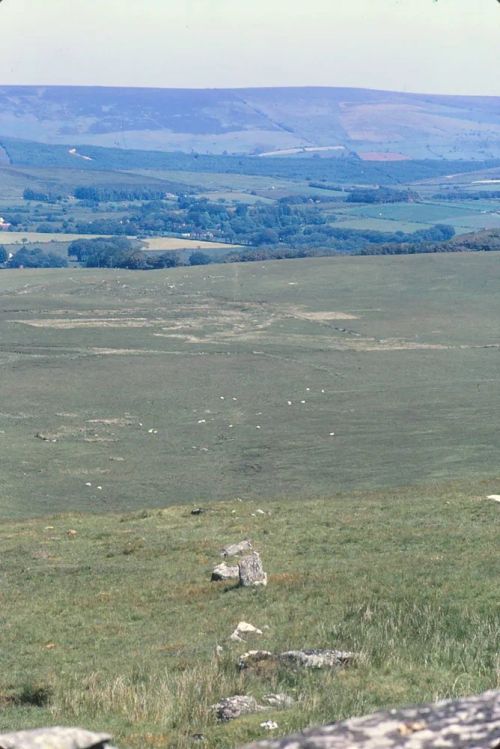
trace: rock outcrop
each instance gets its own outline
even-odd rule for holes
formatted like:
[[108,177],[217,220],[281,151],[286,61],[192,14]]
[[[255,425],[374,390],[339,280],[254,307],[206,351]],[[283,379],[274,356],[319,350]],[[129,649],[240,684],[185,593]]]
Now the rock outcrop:
[[286,738],[265,740],[249,745],[246,749],[429,749],[436,747],[444,749],[497,749],[500,745],[500,691],[490,691],[478,696],[436,703],[413,708],[380,712],[364,717],[351,719],[307,731]]

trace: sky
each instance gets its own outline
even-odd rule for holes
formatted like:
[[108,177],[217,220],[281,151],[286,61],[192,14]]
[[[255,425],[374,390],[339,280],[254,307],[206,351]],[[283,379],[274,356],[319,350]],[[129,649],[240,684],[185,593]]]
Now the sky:
[[209,88],[261,86],[344,86],[434,93],[499,95],[500,3],[496,0],[1,0],[0,5],[0,84],[91,85]]

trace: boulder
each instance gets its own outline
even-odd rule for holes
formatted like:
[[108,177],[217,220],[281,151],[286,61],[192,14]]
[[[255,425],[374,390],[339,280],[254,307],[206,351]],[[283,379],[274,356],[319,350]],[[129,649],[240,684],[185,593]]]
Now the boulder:
[[420,707],[379,712],[365,717],[354,718],[303,732],[286,738],[265,740],[251,744],[246,749],[429,749],[433,747],[447,747],[451,749],[494,749],[500,745],[500,691],[490,691],[478,696],[429,704]]
[[96,733],[77,728],[51,727],[0,734],[0,749],[111,749],[108,745],[112,737],[104,733]]
[[305,650],[294,650],[281,653],[277,658],[284,663],[310,668],[333,668],[347,665],[354,659],[355,655],[353,652],[327,649],[309,649]]
[[254,549],[250,540],[246,539],[238,543],[232,544],[225,547],[221,550],[221,556],[225,558],[243,553]]
[[255,713],[267,709],[258,704],[254,697],[243,695],[234,695],[236,696],[221,699],[217,704],[212,706],[216,713],[218,719],[224,722],[235,719],[243,715]]
[[245,636],[252,635],[261,635],[264,633],[262,631],[251,624],[246,622],[242,621],[237,626],[233,633],[230,635],[229,639],[236,642],[245,642]]
[[215,567],[212,572],[211,579],[213,581],[230,580],[239,578],[239,566],[229,566],[225,563],[221,563]]
[[246,587],[261,586],[267,586],[267,575],[264,571],[260,555],[255,551],[250,554],[242,558],[239,563],[239,580],[240,586]]

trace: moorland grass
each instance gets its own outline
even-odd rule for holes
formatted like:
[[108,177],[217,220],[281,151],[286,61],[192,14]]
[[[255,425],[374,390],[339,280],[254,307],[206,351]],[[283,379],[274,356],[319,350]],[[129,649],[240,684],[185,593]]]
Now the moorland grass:
[[367,490],[458,478],[479,479],[498,475],[500,389],[499,372],[500,265],[498,252],[391,258],[326,258],[159,271],[147,273],[108,270],[8,271],[0,273],[0,381],[1,517],[14,519],[67,511],[102,512],[242,497],[248,499],[329,497],[338,491]]
[[[462,695],[498,686],[498,504],[486,499],[496,482],[458,482],[380,492],[360,492],[306,501],[232,501],[208,505],[204,514],[193,517],[185,506],[103,515],[68,514],[1,524],[0,533],[0,730],[49,724],[76,724],[112,732],[123,747],[191,747],[196,734],[204,734],[206,747],[230,748],[266,733],[259,725],[265,718],[278,721],[276,735],[384,707]],[[305,647],[331,647],[353,650],[360,655],[354,665],[340,672],[269,669],[257,673],[237,671],[237,655],[254,646],[276,651]],[[236,589],[232,583],[210,583],[210,574],[223,544],[251,537],[270,576],[266,590]],[[270,692],[285,692],[297,700],[291,709],[245,717],[226,725],[217,723],[209,706],[222,697],[245,692],[259,698]],[[240,619],[265,629],[263,636],[248,644],[229,643],[228,637]]]

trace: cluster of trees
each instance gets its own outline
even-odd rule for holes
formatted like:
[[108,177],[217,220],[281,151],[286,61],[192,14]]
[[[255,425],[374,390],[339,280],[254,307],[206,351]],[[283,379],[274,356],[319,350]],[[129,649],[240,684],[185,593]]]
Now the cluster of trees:
[[165,197],[165,190],[156,189],[146,186],[116,186],[105,185],[101,186],[80,186],[74,189],[73,195],[76,199],[96,204],[103,202],[143,201],[160,200]]
[[349,194],[347,198],[347,202],[352,203],[363,203],[376,204],[383,203],[414,202],[421,198],[415,191],[407,190],[397,190],[387,187],[379,187],[377,188],[358,188],[349,190]]
[[27,201],[33,201],[45,203],[56,203],[62,200],[64,196],[61,194],[48,191],[41,191],[28,188],[23,191],[23,199]]
[[21,247],[9,260],[9,254],[4,246],[0,246],[0,262],[4,268],[61,268],[69,266],[66,258],[53,252],[45,252],[40,248],[35,248]]
[[469,200],[492,199],[500,200],[500,190],[489,190],[467,191],[456,189],[455,189],[437,193],[433,195],[433,199],[440,200]]
[[[453,228],[441,225],[412,233],[349,229],[335,226],[335,217],[326,213],[315,203],[295,197],[281,199],[272,204],[233,205],[185,195],[179,197],[176,205],[170,206],[162,201],[148,201],[130,212],[130,216],[122,219],[97,218],[93,221],[77,223],[76,230],[81,233],[145,236],[156,234],[182,234],[199,239],[214,239],[230,244],[237,244],[256,247],[277,247],[281,245],[294,249],[324,248],[344,252],[354,252],[368,244],[377,244],[447,240],[453,235]],[[395,192],[381,188],[368,192],[376,194],[383,193],[387,198]]]
[[494,230],[485,230],[455,237],[446,241],[432,241],[412,243],[398,243],[365,247],[357,254],[364,255],[401,255],[426,253],[461,252],[496,251],[500,251],[500,231]]
[[[145,252],[138,248],[136,243],[125,237],[99,237],[100,238],[74,240],[68,247],[68,255],[85,267],[92,268],[120,268],[138,270],[149,270],[176,267],[183,264],[179,254],[175,252]],[[211,256],[197,250],[189,256],[189,265],[204,265],[212,262]]]

